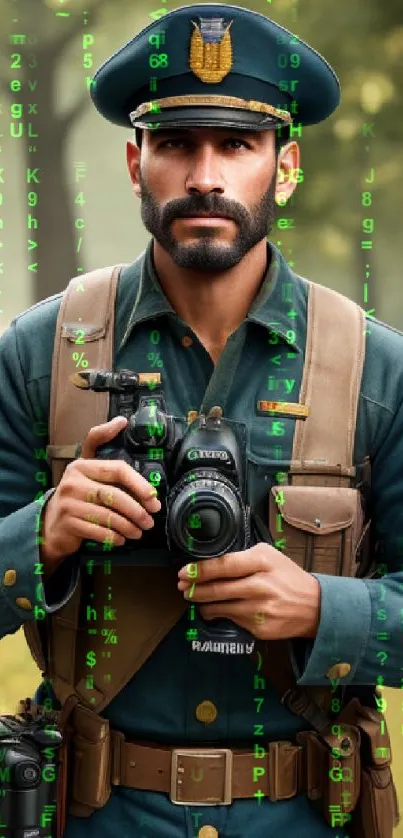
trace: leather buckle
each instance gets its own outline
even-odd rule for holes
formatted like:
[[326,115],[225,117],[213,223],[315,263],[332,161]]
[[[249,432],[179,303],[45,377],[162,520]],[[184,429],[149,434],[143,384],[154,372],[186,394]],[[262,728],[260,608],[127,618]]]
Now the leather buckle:
[[[223,805],[230,805],[232,802],[232,771],[233,755],[232,750],[228,749],[201,748],[197,749],[186,749],[172,749],[170,796],[171,802],[177,805],[195,805],[200,806]],[[201,758],[205,757],[212,758],[216,757],[224,759],[224,786],[222,799],[204,802],[187,800],[177,800],[180,793],[180,786],[183,782],[182,777],[186,769],[182,766],[178,765],[180,758],[187,756]]]

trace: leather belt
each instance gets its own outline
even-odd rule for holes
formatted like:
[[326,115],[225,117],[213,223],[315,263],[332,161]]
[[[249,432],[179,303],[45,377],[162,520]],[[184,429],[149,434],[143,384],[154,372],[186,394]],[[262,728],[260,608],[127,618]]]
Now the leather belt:
[[113,785],[121,785],[131,788],[168,793],[173,804],[182,805],[230,805],[233,799],[266,796],[272,801],[290,798],[306,790],[306,773],[303,769],[303,748],[288,741],[269,742],[264,746],[265,755],[259,758],[249,749],[234,749],[215,747],[174,748],[150,743],[126,741],[122,732],[111,730],[112,748],[111,781]]

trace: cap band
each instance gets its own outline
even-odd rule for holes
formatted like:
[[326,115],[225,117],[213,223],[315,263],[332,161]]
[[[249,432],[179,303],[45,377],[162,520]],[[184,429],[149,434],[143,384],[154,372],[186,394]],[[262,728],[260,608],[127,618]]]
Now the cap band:
[[186,95],[182,96],[172,96],[143,103],[134,111],[129,114],[130,120],[133,126],[138,119],[143,115],[150,112],[158,113],[161,108],[171,108],[177,106],[204,106],[202,105],[242,109],[257,112],[266,113],[279,119],[286,124],[291,124],[293,120],[289,112],[275,107],[266,103],[229,96],[210,95]]

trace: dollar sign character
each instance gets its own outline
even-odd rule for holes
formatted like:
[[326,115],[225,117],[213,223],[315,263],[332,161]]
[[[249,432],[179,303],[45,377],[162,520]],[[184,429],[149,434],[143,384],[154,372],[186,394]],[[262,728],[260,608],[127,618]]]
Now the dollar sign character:
[[96,655],[94,651],[91,651],[87,653],[86,658],[86,665],[91,668],[93,668],[96,664]]

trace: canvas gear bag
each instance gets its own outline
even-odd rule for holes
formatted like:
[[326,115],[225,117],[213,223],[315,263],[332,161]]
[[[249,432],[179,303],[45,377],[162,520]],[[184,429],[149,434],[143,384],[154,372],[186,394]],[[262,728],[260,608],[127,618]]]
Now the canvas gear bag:
[[[297,419],[288,483],[271,488],[268,515],[270,540],[307,571],[349,576],[368,576],[374,571],[370,543],[370,521],[365,513],[364,494],[370,480],[369,461],[365,460],[362,483],[357,485],[353,451],[359,392],[365,352],[365,314],[359,306],[331,289],[303,280],[308,286],[307,344],[300,402],[308,407],[308,418]],[[120,731],[112,731],[101,713],[132,678],[187,609],[187,604],[177,589],[177,573],[173,568],[121,567],[114,577],[114,601],[117,615],[116,626],[119,642],[109,659],[102,658],[103,635],[91,635],[90,644],[97,658],[92,689],[88,688],[86,661],[88,636],[79,620],[83,581],[70,600],[58,613],[24,624],[24,632],[33,657],[45,677],[51,680],[54,692],[63,707],[61,717],[69,745],[65,751],[61,801],[62,811],[85,817],[106,804],[114,784],[159,790],[179,794],[172,772],[166,781],[166,759],[171,766],[171,748],[144,748],[141,744],[129,743]],[[353,838],[390,838],[398,816],[389,756],[377,761],[375,744],[382,715],[368,721],[365,708],[356,699],[345,707],[344,752],[330,729],[339,719],[329,720],[331,687],[296,687],[285,641],[257,642],[264,658],[264,670],[289,708],[308,721],[314,729],[297,735],[297,743],[269,743],[268,754],[269,799],[287,799],[303,789],[330,823],[331,810],[352,817]],[[73,347],[83,345],[90,368],[112,369],[115,296],[121,265],[73,278],[64,294],[56,325],[53,360],[48,454],[55,487],[91,427],[108,420],[109,394],[77,390],[68,377],[74,372]],[[214,802],[229,802],[234,797],[247,796],[245,770],[252,755],[224,749],[224,798]],[[107,577],[95,566],[92,578],[93,606],[100,614],[107,599]],[[181,749],[174,759],[191,766],[207,756]],[[344,760],[346,780],[333,781],[332,769],[339,770]],[[146,779],[128,768],[137,760],[144,769]],[[237,782],[231,782],[230,763],[238,760]],[[341,793],[347,789],[351,792],[348,804]],[[64,815],[59,825],[59,837],[64,833]],[[211,790],[206,789],[204,798],[212,801]]]

